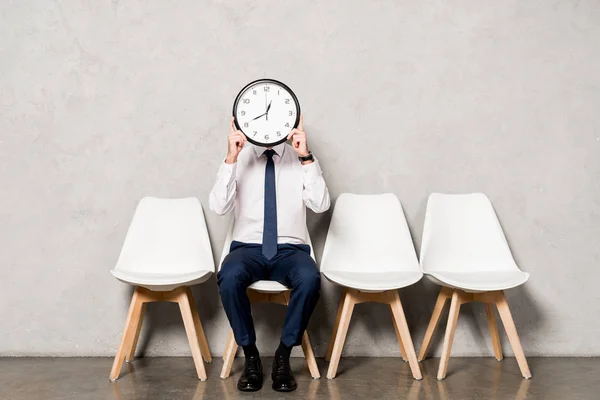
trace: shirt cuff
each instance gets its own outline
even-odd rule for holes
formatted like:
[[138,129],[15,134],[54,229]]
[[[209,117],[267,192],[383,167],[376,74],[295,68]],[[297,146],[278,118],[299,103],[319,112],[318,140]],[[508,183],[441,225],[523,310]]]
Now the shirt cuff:
[[313,163],[302,165],[302,168],[304,172],[304,176],[305,182],[312,182],[322,175],[322,171],[318,162],[318,160],[314,159]]
[[233,180],[234,180],[237,166],[237,162],[232,164],[229,164],[223,161],[219,169],[218,175],[220,180],[227,184],[229,186]]

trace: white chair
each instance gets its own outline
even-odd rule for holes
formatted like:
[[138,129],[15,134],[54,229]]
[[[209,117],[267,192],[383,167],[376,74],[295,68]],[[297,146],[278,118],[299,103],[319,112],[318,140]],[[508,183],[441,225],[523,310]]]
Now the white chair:
[[179,304],[198,376],[202,381],[207,379],[202,357],[208,362],[212,360],[210,352],[189,286],[204,282],[209,279],[215,268],[208,234],[201,204],[196,198],[172,199],[162,199],[146,197],[139,202],[129,229],[116,266],[111,272],[117,279],[135,287],[121,341],[110,374],[110,380],[118,380],[124,359],[129,362],[133,359],[142,324],[146,303],[158,301],[174,302]]
[[[261,280],[249,285],[247,292],[248,296],[251,303],[274,303],[288,306],[289,298],[290,289],[277,281]],[[220,377],[224,379],[229,377],[234,359],[237,352],[238,346],[235,340],[233,330],[231,330],[229,336],[223,356],[224,362]],[[310,372],[313,379],[319,379],[320,375],[314,354],[307,331],[305,331],[302,340],[301,346]],[[228,255],[232,240],[234,225],[235,221],[231,223],[223,248],[222,256],[218,267],[220,271],[224,258]],[[311,246],[311,257],[315,259],[309,234],[307,229],[306,234],[308,240],[307,244]]]
[[486,313],[496,359],[500,361],[503,357],[493,305],[497,307],[522,374],[527,379],[532,377],[503,291],[524,284],[528,279],[530,274],[520,271],[513,258],[500,224],[490,201],[483,193],[460,195],[452,195],[435,193],[430,195],[427,206],[420,256],[420,263],[422,270],[429,279],[442,287],[436,302],[431,319],[427,328],[419,355],[420,362],[425,358],[446,301],[451,298],[450,310],[438,374],[440,380],[445,378],[454,335],[461,305],[470,302],[476,301],[485,303]]
[[335,377],[355,303],[376,302],[389,304],[392,312],[392,318],[404,360],[408,360],[414,378],[420,380],[422,376],[415,352],[399,295],[398,289],[411,285],[419,281],[422,277],[414,247],[400,201],[394,194],[362,195],[343,193],[337,200],[328,233],[321,263],[321,273],[329,280],[343,287],[344,291],[340,303],[326,358],[330,362],[327,378],[331,380]]

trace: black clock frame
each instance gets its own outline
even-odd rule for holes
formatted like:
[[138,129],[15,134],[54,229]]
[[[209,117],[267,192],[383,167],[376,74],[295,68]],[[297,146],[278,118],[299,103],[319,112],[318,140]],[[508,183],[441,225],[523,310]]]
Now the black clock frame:
[[301,111],[299,102],[295,94],[288,86],[281,82],[274,79],[263,78],[265,79],[258,79],[251,82],[242,88],[236,97],[233,104],[233,112],[234,122],[236,129],[241,131],[246,137],[249,142],[255,145],[263,147],[273,147],[278,145],[287,141],[287,136],[273,143],[264,143],[255,141],[246,134],[238,123],[236,113],[238,104],[243,93],[252,86],[258,83],[272,83],[280,86],[289,92],[295,104],[297,110],[297,114],[295,122],[292,128],[293,129],[297,128],[300,120]]

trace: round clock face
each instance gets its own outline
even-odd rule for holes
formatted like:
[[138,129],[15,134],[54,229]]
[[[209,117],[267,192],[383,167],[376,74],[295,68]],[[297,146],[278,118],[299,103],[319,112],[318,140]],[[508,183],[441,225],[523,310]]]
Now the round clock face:
[[233,108],[233,113],[236,127],[243,132],[250,142],[259,146],[272,147],[286,141],[289,134],[299,124],[300,110],[299,103],[295,95],[289,87],[278,81],[270,79],[262,79],[250,83],[243,88],[236,97]]

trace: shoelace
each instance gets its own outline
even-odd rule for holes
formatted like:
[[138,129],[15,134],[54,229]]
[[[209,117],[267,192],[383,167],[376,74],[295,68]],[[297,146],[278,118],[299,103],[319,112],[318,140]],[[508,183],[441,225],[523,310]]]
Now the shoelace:
[[251,357],[246,359],[245,367],[246,373],[246,375],[251,375],[258,374],[260,370],[259,365],[259,358],[257,357]]
[[278,356],[280,357],[276,357],[276,366],[275,371],[276,375],[289,375],[290,373],[290,368],[289,359],[286,358],[282,356]]

